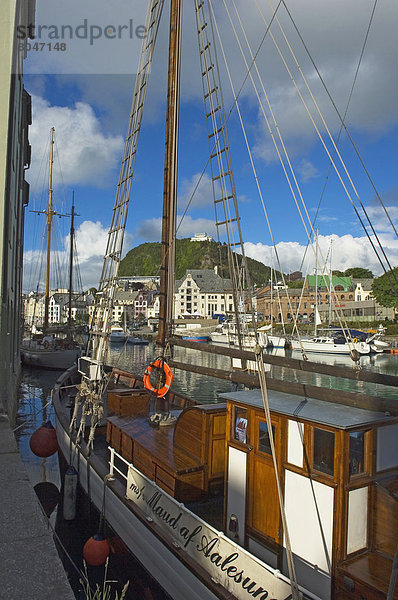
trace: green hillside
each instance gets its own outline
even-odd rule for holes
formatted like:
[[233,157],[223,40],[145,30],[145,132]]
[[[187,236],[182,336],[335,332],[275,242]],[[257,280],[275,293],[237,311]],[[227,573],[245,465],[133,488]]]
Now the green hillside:
[[[219,274],[224,277],[229,277],[227,262],[227,245],[220,246],[215,242],[191,242],[189,238],[176,240],[176,279],[180,279],[185,273],[187,269],[212,269],[217,265]],[[143,276],[160,275],[160,243],[145,243],[129,251],[121,262],[119,272],[119,276]],[[270,279],[270,268],[258,261],[248,258],[248,265],[252,283],[261,286]],[[221,263],[224,267],[220,267],[220,252],[221,254]]]

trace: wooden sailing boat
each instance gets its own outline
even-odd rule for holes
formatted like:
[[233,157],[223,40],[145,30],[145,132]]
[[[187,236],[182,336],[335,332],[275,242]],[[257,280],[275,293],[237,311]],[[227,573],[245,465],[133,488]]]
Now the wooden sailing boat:
[[[122,245],[131,175],[154,42],[163,3],[153,0],[149,4],[147,31],[136,87],[111,227],[101,280],[99,302],[91,335],[91,354],[80,359],[78,372],[72,367],[57,382],[53,395],[58,441],[63,454],[78,464],[80,481],[108,523],[173,600],[260,599],[368,599],[395,598],[393,562],[398,534],[397,479],[398,457],[398,410],[394,400],[335,389],[336,381],[376,381],[396,387],[398,378],[317,364],[320,373],[336,377],[329,389],[265,376],[265,363],[305,372],[315,370],[311,363],[264,355],[257,344],[255,352],[197,344],[170,337],[172,317],[166,291],[172,296],[177,156],[179,66],[182,0],[171,1],[165,172],[162,243],[161,304],[158,341],[159,355],[145,373],[144,380],[103,363],[111,322],[111,309]],[[171,370],[185,369],[242,383],[247,389],[223,394],[219,403],[203,405],[173,392]],[[257,364],[257,374],[235,371],[228,373],[180,363],[166,357],[167,344],[223,354]],[[206,78],[213,71],[203,2],[195,2]],[[71,386],[77,385],[72,422],[70,418]],[[223,113],[217,104],[210,115]],[[214,96],[217,86],[204,93]]]
[[[74,236],[74,222],[75,212],[74,205],[72,205],[71,215],[60,215],[53,208],[53,163],[54,127],[50,132],[49,184],[48,199],[48,205],[47,210],[43,211],[47,218],[45,294],[44,299],[44,317],[41,332],[23,340],[21,346],[21,357],[23,365],[51,369],[65,369],[76,363],[81,353],[81,347],[73,340],[72,313],[73,262]],[[51,328],[49,323],[50,291],[51,240],[52,236],[52,222],[55,215],[71,217],[70,238],[69,267],[68,312],[68,318],[66,334],[58,328]]]

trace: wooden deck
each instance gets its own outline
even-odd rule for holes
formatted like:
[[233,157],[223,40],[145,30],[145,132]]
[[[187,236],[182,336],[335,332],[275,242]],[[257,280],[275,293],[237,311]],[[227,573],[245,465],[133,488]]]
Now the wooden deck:
[[225,443],[225,405],[203,405],[170,411],[177,420],[174,426],[153,426],[149,420],[150,395],[146,390],[119,389],[108,392],[108,412],[117,413],[107,418],[107,442],[128,461],[172,496],[183,502],[198,500],[213,492],[223,488]]
[[[392,567],[392,560],[374,552],[369,552],[365,554],[344,562],[338,569],[336,596],[336,600],[386,600]],[[396,589],[393,596],[394,600],[398,599],[398,590]]]

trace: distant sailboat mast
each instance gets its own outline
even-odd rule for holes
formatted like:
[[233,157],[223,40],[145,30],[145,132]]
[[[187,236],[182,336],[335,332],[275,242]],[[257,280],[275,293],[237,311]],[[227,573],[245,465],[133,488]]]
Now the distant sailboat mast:
[[71,339],[72,337],[72,301],[73,279],[73,266],[74,244],[74,219],[75,215],[74,200],[74,192],[73,194],[71,216],[70,239],[69,276],[68,304],[68,334]]
[[53,197],[52,181],[53,167],[53,157],[54,135],[55,128],[53,126],[50,131],[50,147],[49,170],[48,206],[46,214],[47,216],[47,244],[46,267],[45,299],[45,308],[44,315],[43,332],[45,333],[48,328],[49,318],[49,308],[50,286],[50,263],[51,239],[52,219],[54,215],[52,199]]
[[49,170],[48,202],[47,210],[39,211],[34,210],[29,211],[38,214],[45,214],[47,219],[47,235],[46,263],[45,286],[45,297],[44,310],[43,333],[45,334],[48,329],[49,321],[50,280],[51,248],[52,221],[54,216],[65,217],[70,215],[57,213],[53,207],[53,191],[52,187],[53,183],[53,158],[54,136],[55,129],[53,126],[50,131],[50,147]]

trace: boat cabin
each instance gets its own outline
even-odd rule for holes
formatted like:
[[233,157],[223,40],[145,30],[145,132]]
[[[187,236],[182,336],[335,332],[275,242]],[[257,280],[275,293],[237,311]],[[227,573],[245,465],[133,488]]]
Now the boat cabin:
[[[284,499],[284,507],[298,581],[321,598],[358,599],[381,599],[387,596],[393,560],[398,544],[398,418],[386,414],[270,390],[269,397],[278,473]],[[283,530],[269,432],[260,389],[223,394],[222,399],[227,401],[226,452],[225,533],[267,563],[287,574],[286,542]]]
[[[298,582],[319,598],[380,600],[386,598],[398,537],[398,418],[387,414],[271,390],[269,399],[276,462]],[[201,504],[201,516],[209,520],[204,504],[219,496],[219,514],[214,519],[227,536],[272,567],[287,575],[286,537],[284,533],[269,432],[260,389],[246,390],[222,394],[220,404],[186,406],[184,399],[170,391],[175,425],[168,427],[154,427],[149,420],[152,399],[146,389],[122,389],[108,391],[107,441],[121,455],[171,496],[180,502]]]

